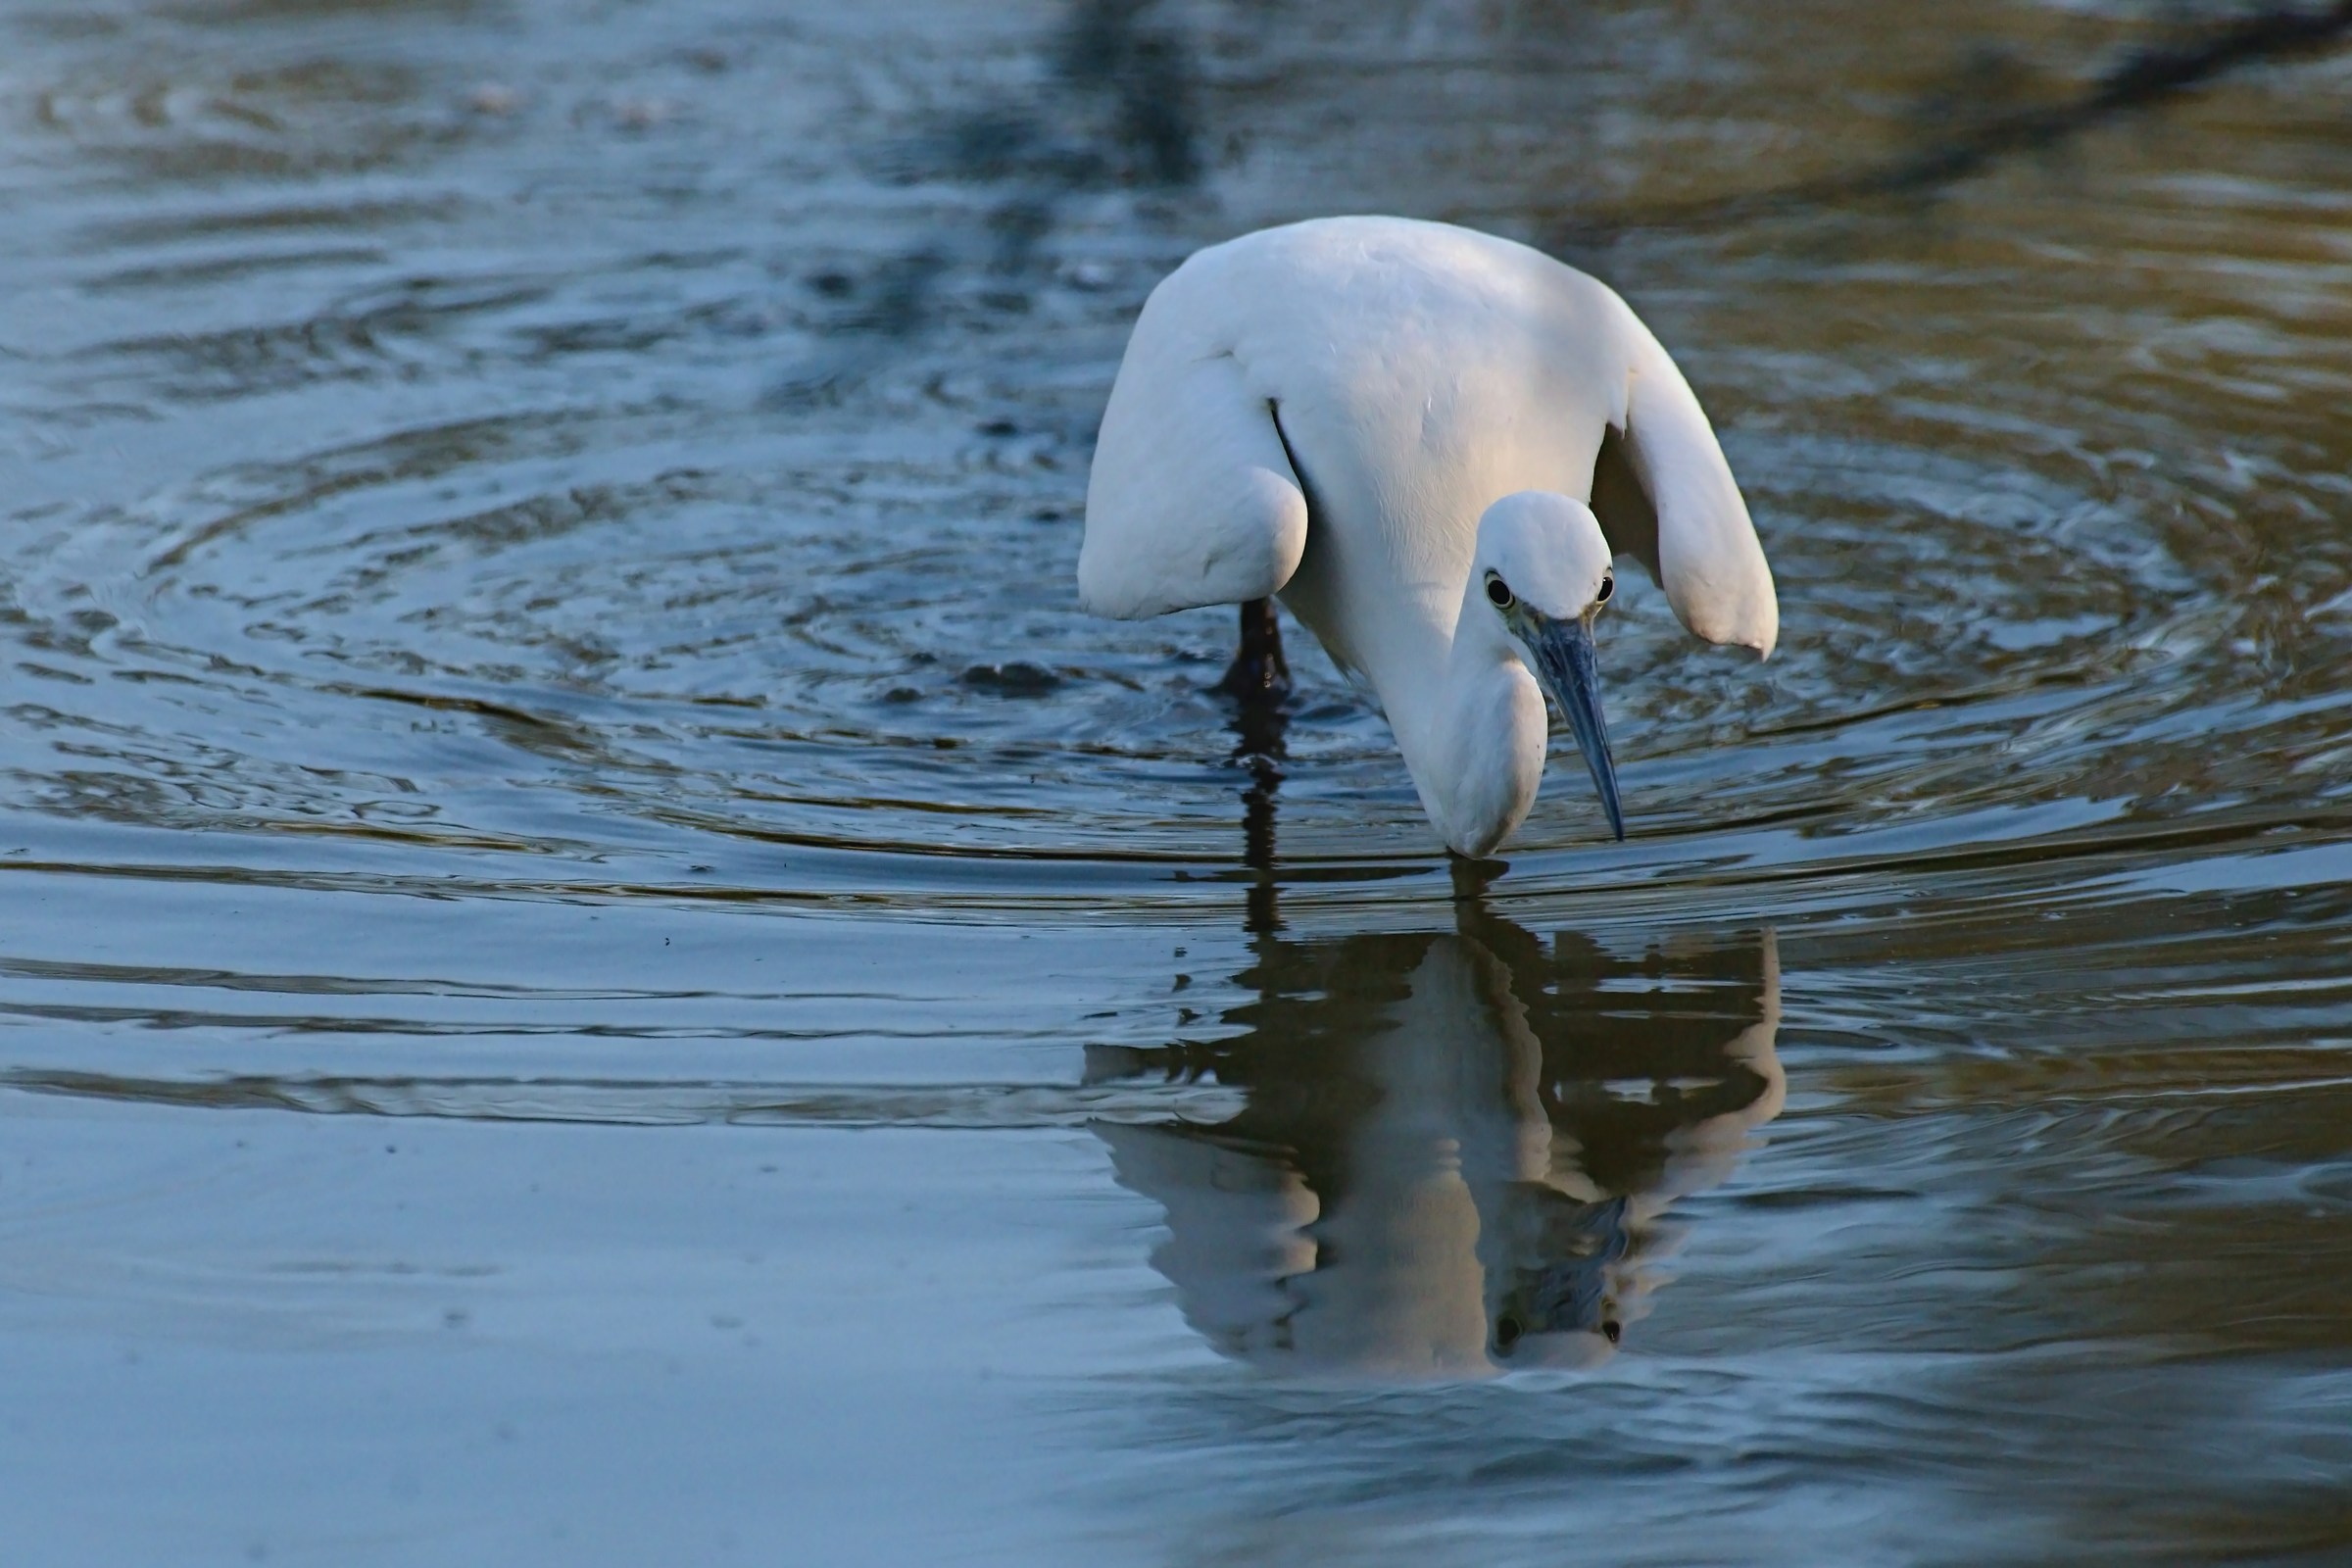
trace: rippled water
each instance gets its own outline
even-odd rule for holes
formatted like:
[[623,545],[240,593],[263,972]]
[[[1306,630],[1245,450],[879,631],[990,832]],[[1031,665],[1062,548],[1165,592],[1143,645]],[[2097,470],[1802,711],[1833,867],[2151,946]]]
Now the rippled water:
[[[1839,175],[2071,90],[2165,24],[2122,7],[1602,4],[977,7],[24,0],[0,17],[0,1498],[14,1562],[2074,1562],[2352,1559],[2352,51],[2240,72],[2188,100],[1908,199],[1838,198]],[[1622,288],[1677,353],[1720,426],[1782,584],[1784,650],[1765,666],[1689,644],[1650,586],[1629,581],[1602,647],[1632,841],[1608,844],[1570,750],[1499,873],[1446,865],[1381,723],[1309,648],[1280,760],[1250,764],[1208,683],[1229,652],[1226,613],[1125,626],[1079,617],[1070,586],[1093,425],[1139,300],[1192,247],[1266,221],[1348,209],[1446,217],[1547,242]]]

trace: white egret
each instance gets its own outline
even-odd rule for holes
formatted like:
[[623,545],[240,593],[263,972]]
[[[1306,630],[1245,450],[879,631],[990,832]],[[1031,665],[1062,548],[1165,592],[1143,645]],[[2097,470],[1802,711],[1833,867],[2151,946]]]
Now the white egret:
[[1282,679],[1271,603],[1277,594],[1345,669],[1378,697],[1437,834],[1461,856],[1486,855],[1525,819],[1540,782],[1547,737],[1544,691],[1572,725],[1617,837],[1625,834],[1599,696],[1592,632],[1621,553],[1643,561],[1685,626],[1707,641],[1772,652],[1779,624],[1773,580],[1740,493],[1696,397],[1653,335],[1607,286],[1524,245],[1449,225],[1389,218],[1334,218],[1259,231],[1197,253],[1157,286],[1143,308],[1110,395],[1092,470],[1078,578],[1085,609],[1130,619],[1213,604],[1243,605],[1242,686]]

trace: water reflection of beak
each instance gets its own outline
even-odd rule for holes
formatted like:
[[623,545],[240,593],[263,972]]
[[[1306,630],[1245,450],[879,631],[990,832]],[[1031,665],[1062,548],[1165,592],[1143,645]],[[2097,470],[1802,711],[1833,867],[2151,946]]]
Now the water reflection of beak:
[[1596,656],[1590,615],[1558,620],[1522,603],[1511,627],[1526,649],[1535,677],[1569,723],[1587,762],[1617,840],[1625,840],[1621,804],[1599,693]]

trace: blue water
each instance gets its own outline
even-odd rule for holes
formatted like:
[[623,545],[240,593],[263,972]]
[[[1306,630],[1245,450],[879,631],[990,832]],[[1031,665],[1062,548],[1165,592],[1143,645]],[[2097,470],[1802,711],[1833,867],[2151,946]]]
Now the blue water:
[[[958,7],[27,0],[0,25],[0,1519],[14,1563],[2332,1563],[2352,1558],[2352,425],[2344,52],[2266,67],[1921,198],[1862,199],[1824,179],[2081,86],[2162,19],[1975,0],[1924,20],[1864,7]],[[1136,306],[1191,248],[1264,222],[1340,210],[1441,216],[1545,242],[1618,285],[1672,346],[1718,423],[1782,585],[1784,648],[1768,665],[1693,646],[1633,572],[1601,645],[1632,840],[1612,845],[1569,751],[1501,868],[1446,865],[1380,720],[1305,641],[1281,756],[1250,763],[1210,685],[1231,648],[1227,613],[1116,625],[1079,616],[1071,584],[1092,431]]]

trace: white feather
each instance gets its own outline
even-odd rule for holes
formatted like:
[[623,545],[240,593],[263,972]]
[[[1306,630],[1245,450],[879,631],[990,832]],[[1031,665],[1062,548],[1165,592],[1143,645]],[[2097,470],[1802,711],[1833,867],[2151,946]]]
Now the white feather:
[[[1772,651],[1779,629],[1773,581],[1743,501],[1697,400],[1657,340],[1607,286],[1526,246],[1448,225],[1389,218],[1343,218],[1259,231],[1195,254],[1153,291],[1139,319],[1111,394],[1094,462],[1079,572],[1082,603],[1096,612],[1128,618],[1279,594],[1341,664],[1376,689],[1439,828],[1457,850],[1487,837],[1492,811],[1448,811],[1462,767],[1495,774],[1468,793],[1515,800],[1494,837],[1516,825],[1532,799],[1524,710],[1532,692],[1482,694],[1498,727],[1487,758],[1446,711],[1482,705],[1450,663],[1482,514],[1499,497],[1537,489],[1592,503],[1616,551],[1650,558],[1676,614],[1701,638]],[[1632,478],[1594,496],[1595,467],[1612,430]],[[1534,698],[1537,771],[1542,750],[1542,698]]]

